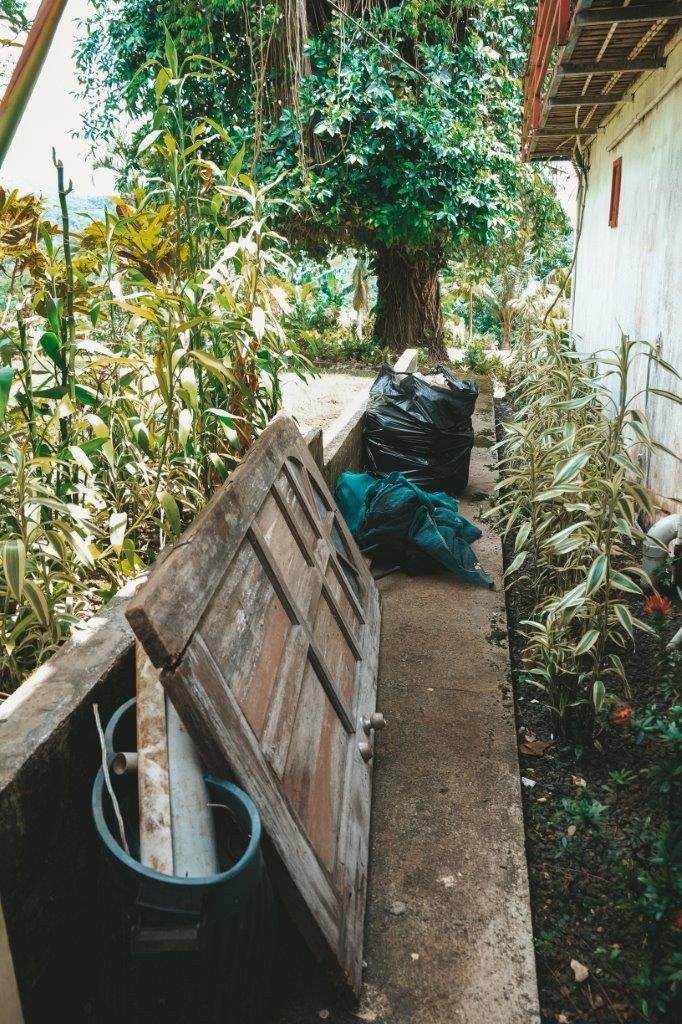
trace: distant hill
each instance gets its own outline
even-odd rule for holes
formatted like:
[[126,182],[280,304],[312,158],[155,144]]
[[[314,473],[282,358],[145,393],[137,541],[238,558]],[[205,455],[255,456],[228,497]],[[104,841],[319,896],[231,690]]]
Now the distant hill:
[[[76,230],[83,228],[93,219],[102,219],[105,208],[113,209],[113,205],[105,195],[85,195],[73,192],[67,198],[71,226]],[[46,215],[48,219],[56,223],[60,223],[61,217],[58,199],[53,195],[43,197],[46,201]]]

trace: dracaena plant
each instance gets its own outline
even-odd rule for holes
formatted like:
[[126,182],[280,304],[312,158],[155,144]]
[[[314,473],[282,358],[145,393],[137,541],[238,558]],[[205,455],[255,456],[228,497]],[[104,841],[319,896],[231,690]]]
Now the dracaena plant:
[[[513,585],[529,589],[534,610],[524,624],[527,639],[525,662],[530,679],[545,693],[561,735],[582,742],[591,732],[595,715],[605,702],[610,682],[619,678],[626,686],[622,655],[634,643],[636,630],[649,631],[651,627],[631,614],[626,596],[640,593],[649,582],[635,561],[635,542],[642,538],[639,513],[654,514],[638,453],[664,447],[652,437],[638,402],[642,392],[632,393],[633,366],[638,358],[653,358],[679,380],[678,372],[658,356],[652,346],[622,336],[617,351],[586,358],[576,353],[565,336],[554,332],[525,347],[518,359],[519,382],[513,395],[518,409],[501,442],[503,475],[494,507],[489,514],[503,534],[515,533],[515,553],[506,575]],[[679,395],[660,389],[649,390],[679,404]]]

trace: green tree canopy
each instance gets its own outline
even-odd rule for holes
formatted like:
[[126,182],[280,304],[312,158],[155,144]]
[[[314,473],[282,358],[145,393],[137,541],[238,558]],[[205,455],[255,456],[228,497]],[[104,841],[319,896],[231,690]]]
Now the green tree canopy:
[[409,0],[387,7],[382,4],[346,4],[346,14],[332,0],[312,0],[304,7],[289,0],[269,4],[215,0],[206,4],[161,0],[151,10],[139,0],[122,0],[113,12],[98,0],[98,32],[91,31],[80,47],[79,62],[96,114],[88,127],[94,139],[109,133],[124,100],[129,115],[139,116],[152,106],[154,79],[150,68],[136,74],[138,66],[162,49],[164,24],[184,52],[210,53],[218,63],[185,95],[188,108],[220,119],[237,147],[244,143],[258,178],[280,181],[279,188],[292,203],[282,225],[295,245],[318,256],[345,245],[368,253],[377,274],[379,302],[377,329],[381,342],[395,348],[422,344],[441,355],[443,330],[439,283],[440,270],[464,246],[503,243],[516,229],[522,197],[536,189],[537,175],[519,163],[520,83],[529,10],[527,4],[496,0],[480,4]]

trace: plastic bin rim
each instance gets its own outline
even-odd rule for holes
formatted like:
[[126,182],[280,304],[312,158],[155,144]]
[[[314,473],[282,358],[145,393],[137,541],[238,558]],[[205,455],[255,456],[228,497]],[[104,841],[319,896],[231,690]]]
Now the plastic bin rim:
[[220,779],[210,774],[204,776],[206,783],[220,787],[245,808],[250,820],[250,837],[246,850],[238,861],[228,870],[211,875],[182,877],[161,873],[142,864],[127,853],[113,835],[107,824],[103,810],[104,772],[101,766],[94,781],[92,795],[92,810],[96,826],[102,839],[109,850],[118,860],[145,877],[172,885],[204,887],[221,884],[237,876],[252,862],[258,851],[261,840],[261,826],[260,817],[254,803],[245,792],[226,780]]

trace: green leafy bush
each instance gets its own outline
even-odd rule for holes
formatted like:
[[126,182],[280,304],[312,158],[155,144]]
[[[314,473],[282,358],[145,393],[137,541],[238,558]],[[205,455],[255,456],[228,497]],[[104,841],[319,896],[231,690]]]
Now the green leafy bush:
[[[621,655],[633,644],[636,630],[651,631],[651,626],[631,614],[624,597],[641,592],[648,579],[633,559],[634,543],[643,536],[638,520],[640,511],[653,515],[651,500],[644,483],[642,464],[631,454],[634,443],[643,451],[664,447],[652,438],[645,418],[629,388],[634,361],[646,354],[679,380],[679,374],[646,343],[622,337],[618,350],[597,361],[574,352],[564,334],[552,333],[520,350],[516,366],[520,381],[512,394],[519,410],[506,426],[501,464],[504,471],[492,517],[504,534],[515,534],[515,555],[505,575],[517,586],[525,586],[533,597],[534,608],[524,625],[527,638],[525,664],[527,674],[552,709],[558,733],[564,738],[581,744],[591,737],[595,713],[603,708],[610,680],[626,680]],[[651,390],[679,404],[682,399],[665,390]],[[614,397],[602,367],[616,382]]]
[[171,40],[166,38],[166,64],[155,64],[157,107],[139,150],[144,184],[78,233],[71,232],[64,170],[57,164],[62,226],[45,221],[39,200],[0,190],[0,263],[8,295],[0,322],[0,688],[7,693],[66,636],[73,625],[143,567],[221,483],[280,405],[280,373],[289,367],[301,374],[308,364],[286,337],[281,318],[290,310],[289,263],[281,237],[270,227],[276,201],[242,171],[242,151],[224,172],[201,154],[221,128],[209,118],[186,122],[181,95],[187,83],[203,73],[201,60],[181,61]]

